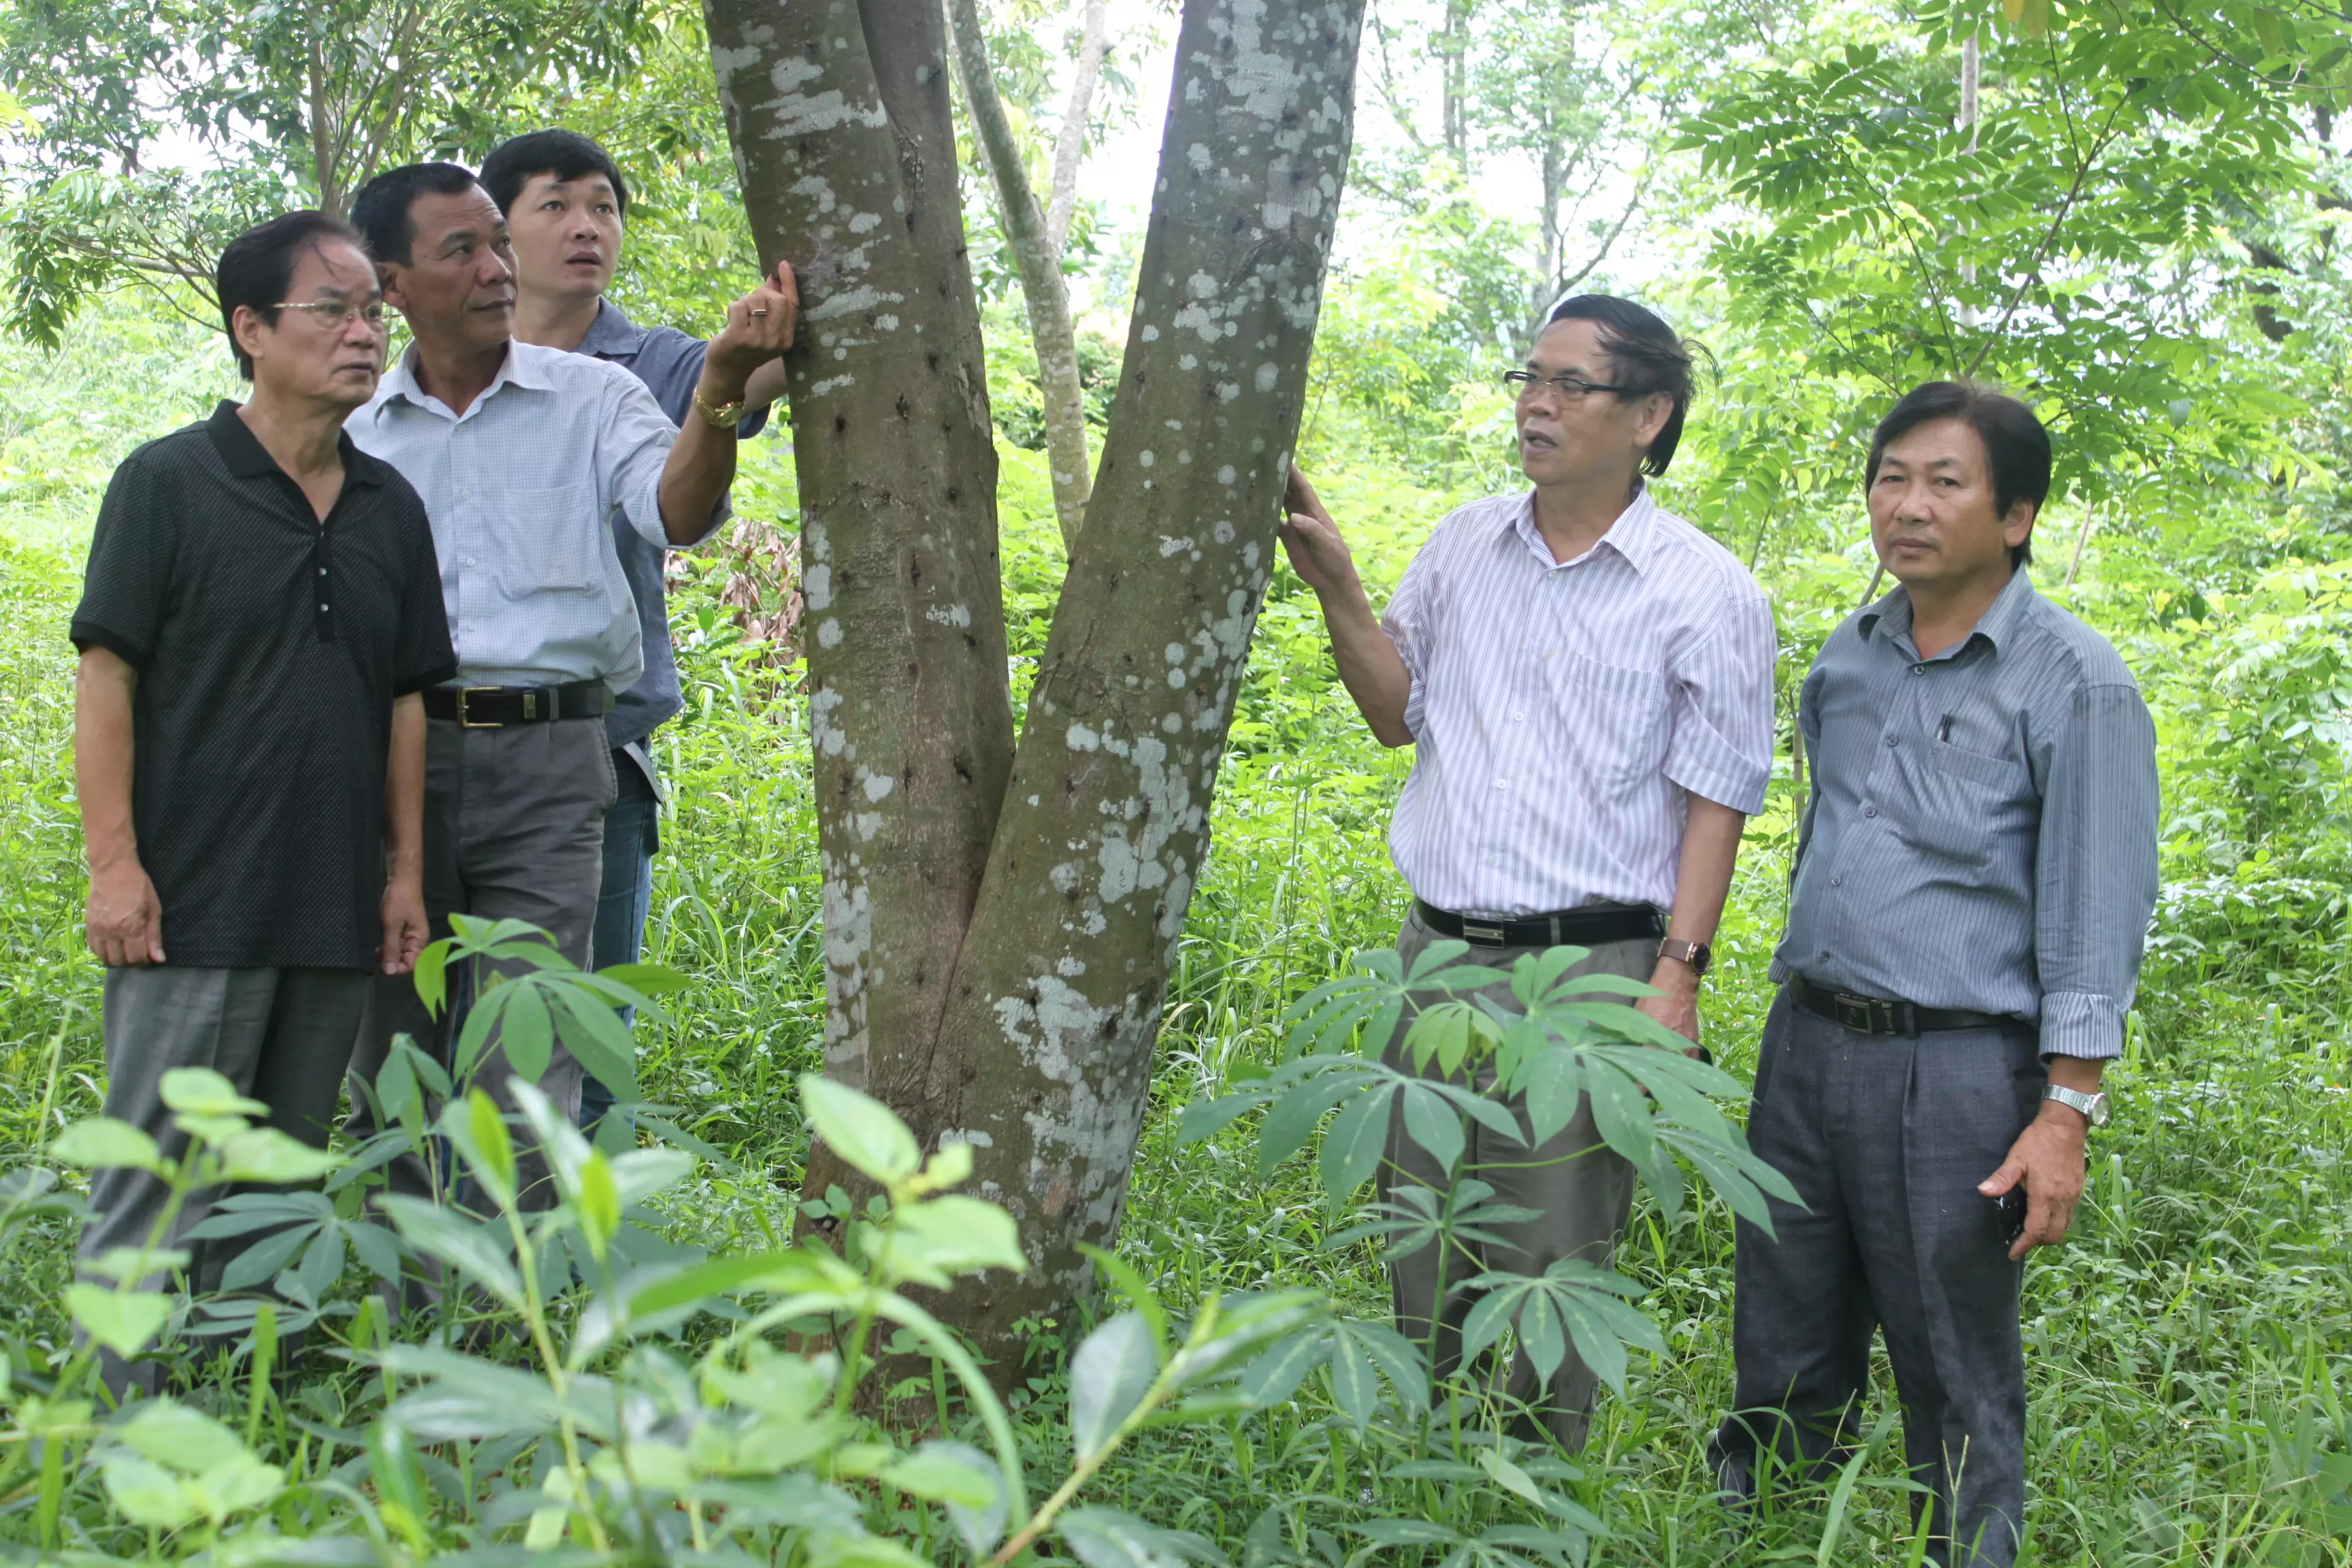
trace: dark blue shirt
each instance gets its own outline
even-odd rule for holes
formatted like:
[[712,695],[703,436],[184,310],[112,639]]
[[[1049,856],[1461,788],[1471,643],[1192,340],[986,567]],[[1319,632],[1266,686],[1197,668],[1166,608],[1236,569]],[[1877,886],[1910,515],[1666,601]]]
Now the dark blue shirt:
[[[605,721],[610,743],[616,749],[640,742],[684,706],[669,637],[664,582],[664,552],[630,529],[616,514],[614,531],[616,549],[641,620],[644,670],[636,683],[620,695]],[[607,300],[576,352],[623,366],[638,377],[673,422],[682,426],[693,416],[692,397],[702,370],[709,343],[671,327],[639,327]],[[765,426],[767,409],[750,412],[739,426],[739,438],[750,438]]]

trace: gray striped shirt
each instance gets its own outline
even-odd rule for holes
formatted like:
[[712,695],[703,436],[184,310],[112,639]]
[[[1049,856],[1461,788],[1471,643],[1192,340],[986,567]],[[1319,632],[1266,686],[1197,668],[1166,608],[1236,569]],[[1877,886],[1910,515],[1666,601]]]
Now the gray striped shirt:
[[2157,890],[2158,791],[2153,724],[2130,672],[2105,639],[2038,595],[2020,570],[1966,640],[1925,661],[1911,640],[1912,604],[1901,587],[1849,619],[1827,640],[1803,687],[1799,715],[1815,770],[1785,934],[1772,973],[1876,997],[2038,1020],[2043,1054],[2095,1058],[2118,1054]]
[[1413,681],[1404,717],[1417,752],[1391,825],[1391,855],[1415,895],[1442,909],[1492,917],[1546,912],[1599,900],[1672,905],[1688,793],[1751,815],[1762,805],[1771,757],[1775,629],[1767,598],[1738,562],[1700,530],[1657,506],[1644,486],[1597,545],[1571,561],[1557,563],[1535,525],[1531,491],[1475,501],[1447,516],[1406,570],[1382,620]]

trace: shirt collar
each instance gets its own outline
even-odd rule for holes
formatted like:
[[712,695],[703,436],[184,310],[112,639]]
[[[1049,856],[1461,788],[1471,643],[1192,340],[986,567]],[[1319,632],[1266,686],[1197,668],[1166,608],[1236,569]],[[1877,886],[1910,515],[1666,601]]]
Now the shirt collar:
[[[1610,547],[1639,573],[1645,574],[1655,555],[1656,544],[1654,520],[1659,510],[1644,480],[1637,479],[1632,500],[1591,549]],[[1535,521],[1535,492],[1531,489],[1510,516],[1514,530],[1548,569],[1571,564],[1575,562],[1556,562]],[[1588,560],[1592,551],[1574,560]]]
[[598,358],[633,357],[641,351],[650,331],[637,325],[608,300],[600,300],[598,314],[576,351]]
[[[2027,570],[2021,566],[2013,570],[2011,576],[1966,638],[1940,657],[1954,657],[1980,637],[1997,649],[2014,631],[2037,598]],[[1914,609],[1906,589],[1899,584],[1862,614],[1856,626],[1865,642],[1883,630],[1889,638],[1908,637],[1912,630]]]
[[[292,481],[240,416],[238,403],[222,399],[206,423],[207,433],[232,475],[239,479],[277,478]],[[338,430],[338,448],[347,485],[382,486],[383,476],[376,460],[358,451],[346,430]]]
[[[509,339],[507,353],[493,380],[467,409],[469,414],[509,385],[530,390],[552,391],[555,385],[549,373],[547,357],[559,353]],[[415,380],[416,348],[413,342],[384,378],[378,396],[378,407],[401,399],[421,407],[425,405],[429,396]]]

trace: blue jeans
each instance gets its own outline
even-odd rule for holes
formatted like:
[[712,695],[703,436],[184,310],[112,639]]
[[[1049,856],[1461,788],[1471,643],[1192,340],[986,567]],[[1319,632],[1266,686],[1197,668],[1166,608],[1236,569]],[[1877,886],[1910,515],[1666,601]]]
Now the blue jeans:
[[[658,802],[652,783],[635,758],[615,748],[612,760],[619,782],[617,798],[605,816],[601,888],[593,932],[591,965],[597,969],[639,962],[650,908],[652,858],[659,847]],[[591,1075],[583,1087],[580,1126],[591,1134],[616,1100],[611,1089]],[[624,1023],[634,1025],[634,1009],[623,1008]]]

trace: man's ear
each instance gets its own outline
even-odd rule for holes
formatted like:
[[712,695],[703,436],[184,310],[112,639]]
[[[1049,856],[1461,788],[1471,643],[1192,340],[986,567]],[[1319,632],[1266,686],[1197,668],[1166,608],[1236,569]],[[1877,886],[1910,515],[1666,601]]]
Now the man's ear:
[[407,302],[401,289],[400,279],[404,269],[395,263],[379,260],[374,263],[383,296],[383,302],[386,307],[405,311]]
[[2038,507],[2035,502],[2021,499],[2013,503],[2003,520],[2003,537],[2005,544],[2012,549],[2028,542],[2038,517]]
[[238,305],[233,312],[231,331],[234,342],[249,360],[258,358],[258,347],[263,343],[267,325],[251,306]]

